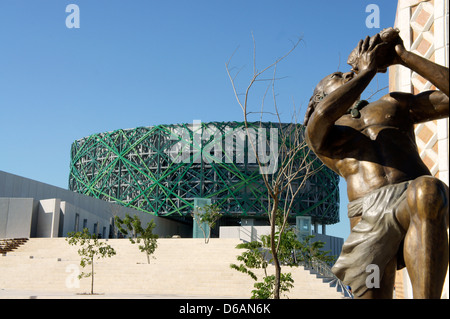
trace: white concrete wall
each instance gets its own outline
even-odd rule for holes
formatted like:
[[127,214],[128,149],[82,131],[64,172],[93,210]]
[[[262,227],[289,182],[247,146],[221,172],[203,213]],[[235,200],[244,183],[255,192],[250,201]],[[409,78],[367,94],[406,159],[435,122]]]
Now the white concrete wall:
[[28,238],[32,235],[33,229],[33,218],[35,215],[37,206],[35,201],[31,198],[0,198],[0,238]]
[[244,241],[248,242],[260,240],[261,236],[270,234],[270,226],[221,226],[219,229],[219,238],[237,238]]
[[[86,221],[86,228],[92,233],[94,233],[94,228],[96,224],[97,226],[96,234],[101,234],[102,237],[107,238],[109,237],[110,225],[112,216],[100,216],[93,213],[89,211],[73,205],[67,202],[61,202],[61,212],[64,219],[63,228],[60,232],[61,236],[64,237],[70,232],[75,231],[82,231],[85,219]],[[76,219],[78,222],[78,226],[76,226]],[[103,228],[106,228],[104,233]]]
[[[157,224],[154,233],[162,237],[170,237],[175,234],[184,237],[190,237],[192,233],[192,227],[180,223],[169,219],[156,216],[130,208],[115,204],[43,183],[0,171],[0,198],[5,198],[0,203],[0,238],[23,237],[49,237],[66,236],[68,232],[75,230],[75,215],[79,212],[79,232],[83,227],[83,220],[87,218],[87,227],[91,233],[94,229],[94,224],[98,223],[97,233],[101,233],[106,226],[106,237],[108,237],[110,220],[116,215],[123,217],[127,214],[132,215],[138,215],[144,224],[152,220]],[[12,208],[15,214],[8,214]]]
[[37,217],[36,237],[45,237],[51,238],[58,237],[59,224],[60,212],[60,199],[48,199],[46,200],[39,200],[39,207]]

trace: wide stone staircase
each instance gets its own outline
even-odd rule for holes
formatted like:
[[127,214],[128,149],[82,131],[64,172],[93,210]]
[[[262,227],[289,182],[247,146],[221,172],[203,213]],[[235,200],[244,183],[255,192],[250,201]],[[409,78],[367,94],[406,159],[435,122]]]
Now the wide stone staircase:
[[0,239],[0,254],[5,254],[8,252],[10,252],[17,248],[21,245],[27,242],[28,238],[13,238],[9,239]]
[[[110,239],[105,241],[116,250],[116,255],[110,258],[96,260],[94,264],[94,293],[105,296],[127,297],[162,298],[250,298],[254,282],[249,276],[232,269],[228,265],[237,262],[236,257],[243,251],[235,248],[240,241],[236,239],[211,239],[207,245],[202,239],[169,238],[171,239],[158,239],[158,247],[149,265],[145,254],[127,239]],[[83,269],[79,264],[80,258],[77,252],[78,247],[69,245],[64,238],[32,238],[14,250],[0,255],[0,297],[50,296],[70,298],[90,292],[91,278],[76,279],[78,274],[83,271],[90,271],[90,268]],[[285,297],[293,299],[342,299],[344,295],[302,267],[291,268],[287,267],[282,270],[293,274],[294,287]],[[257,273],[262,281],[262,271]],[[273,273],[273,269],[268,270]]]

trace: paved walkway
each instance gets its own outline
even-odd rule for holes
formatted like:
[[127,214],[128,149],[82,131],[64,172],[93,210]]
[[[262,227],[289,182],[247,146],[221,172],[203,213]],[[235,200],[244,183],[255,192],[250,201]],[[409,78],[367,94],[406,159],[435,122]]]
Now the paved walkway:
[[62,292],[40,291],[27,291],[4,289],[0,289],[0,299],[235,299],[228,296],[219,297],[221,296],[217,296],[209,297],[211,296],[188,295],[174,295],[152,294],[128,294],[106,293],[108,294],[94,292],[94,295]]

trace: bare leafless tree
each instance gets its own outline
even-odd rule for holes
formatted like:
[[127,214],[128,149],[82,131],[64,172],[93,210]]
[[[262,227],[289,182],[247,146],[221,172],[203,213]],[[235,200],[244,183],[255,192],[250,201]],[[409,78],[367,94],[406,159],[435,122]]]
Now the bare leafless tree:
[[[275,84],[283,78],[277,78],[276,73],[278,64],[289,56],[300,44],[301,38],[296,41],[288,52],[271,64],[259,71],[256,64],[256,46],[255,39],[252,32],[253,46],[253,73],[243,94],[239,94],[235,81],[240,71],[231,74],[230,63],[233,57],[234,53],[226,63],[226,69],[237,101],[243,112],[244,119],[247,136],[250,136],[250,129],[249,114],[260,114],[259,126],[262,127],[264,117],[269,115],[275,117],[278,136],[278,148],[276,156],[278,167],[276,171],[264,172],[265,165],[261,159],[254,141],[260,141],[253,138],[248,138],[259,166],[268,195],[268,210],[271,238],[270,247],[275,268],[274,299],[280,299],[280,287],[281,267],[278,257],[282,234],[285,229],[292,211],[295,200],[310,176],[317,172],[320,167],[315,161],[315,157],[308,147],[304,138],[304,127],[297,122],[296,109],[295,104],[293,114],[290,123],[282,123],[277,103]],[[249,98],[257,82],[265,83],[266,87],[261,100],[261,107],[259,111],[254,111],[249,105]],[[265,101],[271,94],[272,106],[268,111]],[[277,230],[277,216],[282,221]],[[262,77],[270,71],[272,75],[268,78]]]

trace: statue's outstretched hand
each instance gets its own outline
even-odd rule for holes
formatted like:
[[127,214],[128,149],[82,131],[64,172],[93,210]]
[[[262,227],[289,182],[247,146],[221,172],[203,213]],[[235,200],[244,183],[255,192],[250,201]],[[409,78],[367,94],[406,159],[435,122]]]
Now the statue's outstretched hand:
[[367,37],[363,40],[360,40],[356,49],[358,58],[354,61],[352,71],[358,73],[362,71],[367,69],[371,70],[375,70],[378,72],[382,72],[382,66],[379,60],[381,60],[381,52],[386,49],[387,43],[381,41],[378,34],[373,38]]
[[401,60],[399,55],[404,49],[403,42],[399,35],[399,29],[388,28],[383,30],[371,38],[367,37],[364,41],[360,40],[357,47],[349,54],[347,63],[352,66],[352,70],[356,73],[361,72],[361,59],[365,59],[361,55],[366,54],[369,48],[378,52],[376,54],[377,72],[385,73],[390,65],[401,63]]
[[404,52],[406,52],[403,42],[399,34],[401,32],[397,29],[391,28],[383,29],[379,34],[382,41],[389,44],[386,48],[386,52],[380,52],[382,59],[383,63],[383,67],[386,68],[392,65],[399,64],[403,64],[401,57]]

